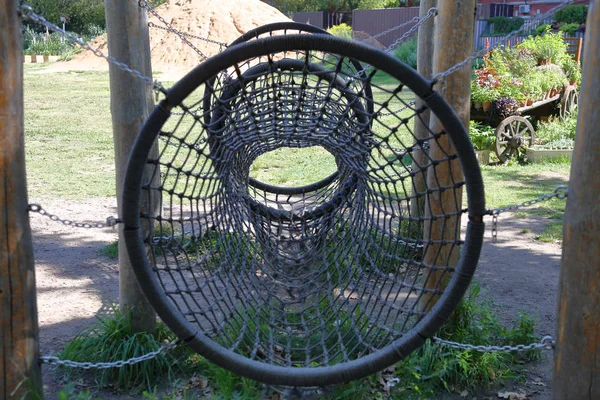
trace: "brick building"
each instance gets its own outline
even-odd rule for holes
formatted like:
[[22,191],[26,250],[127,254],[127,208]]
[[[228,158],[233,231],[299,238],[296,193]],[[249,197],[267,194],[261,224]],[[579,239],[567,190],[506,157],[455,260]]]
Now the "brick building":
[[[524,18],[533,17],[539,14],[543,14],[565,1],[563,0],[505,0],[501,1],[497,0],[479,0],[478,4],[492,4],[500,6],[512,8],[512,16],[519,16]],[[585,4],[589,6],[590,0],[582,0],[576,1],[572,4]]]

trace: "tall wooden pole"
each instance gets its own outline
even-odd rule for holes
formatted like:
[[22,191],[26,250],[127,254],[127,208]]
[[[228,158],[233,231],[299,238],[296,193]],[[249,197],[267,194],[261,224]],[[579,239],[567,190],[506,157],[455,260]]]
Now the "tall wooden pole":
[[[115,151],[117,200],[120,211],[124,177],[129,154],[137,134],[153,108],[152,89],[150,85],[111,64],[109,68],[110,74],[111,109]],[[148,76],[152,77],[149,38],[146,11],[138,5],[138,1],[105,0],[106,23],[109,55]],[[144,296],[135,277],[128,257],[121,225],[119,232],[119,283],[120,307],[122,312],[128,311],[132,312],[132,320],[135,330],[153,332],[156,325],[156,314]],[[144,200],[141,208],[153,207],[149,199]]]
[[27,195],[24,147],[23,86],[23,74],[21,28],[21,22],[18,14],[19,4],[18,0],[0,0],[0,231],[0,399],[18,399],[30,397],[43,398],[39,360],[38,329],[34,263],[32,241],[27,208],[28,200]]
[[[432,76],[433,69],[434,37],[435,18],[430,18],[418,28],[417,67],[419,74],[427,78]],[[422,170],[422,166],[426,165],[427,159],[424,150],[415,150],[412,154],[413,160],[412,169],[416,174],[413,179],[413,190],[416,195],[411,202],[411,218],[420,218],[424,216],[425,212],[425,199],[423,195],[417,195],[426,193],[426,177]],[[422,139],[428,137],[429,131],[430,110],[426,110],[419,118],[415,118],[414,129],[414,135],[416,139]],[[430,9],[437,6],[437,0],[421,0],[420,6],[419,17],[424,18],[428,13]],[[415,102],[415,108],[419,109],[425,104],[421,98],[417,98]]]
[[[427,218],[424,228],[424,242],[449,240],[450,244],[436,243],[426,244],[424,251],[424,260],[425,265],[456,267],[459,257],[459,249],[453,242],[460,237],[460,211],[462,207],[462,192],[457,193],[453,190],[437,191],[440,186],[452,187],[454,183],[463,180],[463,174],[458,160],[447,161],[447,154],[456,154],[448,134],[431,143],[429,155],[433,160],[444,160],[428,170],[427,187],[434,190],[427,198],[426,213]],[[439,14],[436,18],[434,58],[433,63],[434,74],[442,72],[467,58],[473,51],[473,42],[476,0],[445,0],[438,3]],[[447,102],[452,106],[467,129],[470,117],[470,87],[471,65],[466,66],[443,79],[444,96]],[[447,283],[441,280],[443,271],[431,271],[426,274],[425,288],[443,290]],[[429,311],[437,301],[438,295],[428,292],[421,297],[420,308],[425,311]],[[430,118],[430,129],[434,132],[441,132],[444,128],[433,114]],[[452,217],[444,217],[449,213],[457,213]]]
[[569,192],[564,219],[563,244],[558,301],[558,317],[556,331],[556,347],[554,356],[553,399],[600,399],[600,175],[597,171],[600,167],[600,77],[600,1],[593,0],[588,11],[583,62],[583,71],[576,140],[570,175]]

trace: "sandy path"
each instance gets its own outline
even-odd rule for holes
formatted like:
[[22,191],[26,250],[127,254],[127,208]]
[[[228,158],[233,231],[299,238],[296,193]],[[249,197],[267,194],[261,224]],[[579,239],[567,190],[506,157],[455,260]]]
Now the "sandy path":
[[[71,338],[92,322],[96,315],[118,300],[118,271],[116,262],[99,254],[99,249],[115,240],[117,235],[115,229],[78,229],[62,225],[36,214],[32,214],[31,221],[33,232],[38,300],[41,355],[54,354]],[[484,296],[491,295],[498,306],[501,320],[508,322],[514,319],[519,311],[525,311],[528,315],[537,318],[537,332],[540,336],[554,333],[556,300],[560,260],[560,246],[552,243],[543,243],[533,240],[534,235],[541,232],[548,221],[541,217],[519,218],[507,213],[500,218],[498,243],[491,243],[489,228],[476,276]],[[106,217],[116,215],[116,201],[112,198],[93,198],[82,201],[70,201],[59,199],[47,199],[40,202],[48,211],[69,219],[91,221],[103,221]],[[552,352],[544,352],[544,360],[528,366],[530,373],[526,382],[517,387],[529,394],[528,399],[550,399],[551,361]],[[66,385],[57,381],[50,366],[44,366],[43,372],[47,399],[55,399],[57,392]],[[99,395],[103,398],[111,398],[112,394],[104,392]],[[521,233],[524,228],[530,229],[533,233]]]

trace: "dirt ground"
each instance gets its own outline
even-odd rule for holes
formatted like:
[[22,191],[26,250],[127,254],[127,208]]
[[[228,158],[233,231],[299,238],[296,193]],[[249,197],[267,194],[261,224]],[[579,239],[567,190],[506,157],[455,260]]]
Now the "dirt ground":
[[[31,214],[35,255],[41,355],[51,355],[60,350],[69,339],[93,322],[96,316],[118,301],[118,269],[115,261],[101,255],[98,250],[116,239],[116,229],[80,229],[64,226],[38,214]],[[537,332],[540,336],[553,335],[556,318],[556,301],[561,249],[559,244],[538,242],[533,237],[542,231],[547,221],[540,217],[519,218],[511,214],[503,214],[500,220],[498,242],[492,243],[488,229],[477,275],[484,296],[491,295],[498,305],[498,313],[503,321],[510,322],[520,310],[537,319]],[[72,220],[101,221],[110,216],[116,216],[116,200],[112,198],[93,198],[82,201],[71,201],[50,198],[30,200],[40,202],[48,211]],[[541,361],[527,365],[529,372],[526,382],[494,390],[485,394],[468,394],[467,399],[494,399],[499,391],[523,392],[527,399],[541,400],[550,398],[552,353],[545,350]],[[55,399],[65,383],[57,379],[52,366],[44,365],[43,371],[46,399]],[[96,394],[102,398],[122,398],[106,392]],[[455,397],[441,394],[439,399]]]

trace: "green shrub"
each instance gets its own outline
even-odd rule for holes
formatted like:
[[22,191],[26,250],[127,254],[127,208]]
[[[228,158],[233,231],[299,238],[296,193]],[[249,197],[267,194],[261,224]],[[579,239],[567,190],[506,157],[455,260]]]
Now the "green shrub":
[[580,85],[581,79],[581,69],[579,63],[570,57],[564,61],[562,66],[565,73],[567,79],[571,82],[575,82]]
[[569,5],[555,13],[555,17],[556,21],[568,24],[582,24],[586,22],[587,14],[588,10],[588,6],[584,5]]
[[581,24],[574,23],[570,23],[572,24],[565,24],[560,27],[559,30],[560,31],[564,32],[569,35],[572,35],[579,29],[580,25]]
[[522,42],[518,47],[520,49],[526,49],[532,52],[536,58],[545,60],[551,58],[553,63],[559,65],[568,57],[570,57],[567,52],[568,45],[563,41],[563,32],[552,33],[548,26],[542,35],[533,37],[531,36]]
[[471,120],[469,123],[469,134],[470,138],[475,150],[479,151],[486,150],[493,150],[494,148],[496,136],[495,135],[495,131],[492,127],[488,126],[476,121]]
[[519,29],[523,26],[524,22],[524,18],[517,17],[511,18],[502,16],[493,17],[487,20],[493,24],[493,35],[504,35]]
[[415,69],[417,68],[417,51],[418,41],[415,35],[414,37],[400,45],[394,52],[395,57],[399,60],[405,63]]
[[341,24],[333,26],[326,31],[334,36],[343,38],[348,39],[352,39],[353,37],[353,32],[351,26],[348,25],[344,23]]
[[551,25],[549,24],[540,24],[535,30],[535,36],[539,36],[551,28]]
[[539,121],[536,131],[536,145],[550,145],[555,148],[559,147],[564,148],[567,143],[572,143],[564,140],[574,140],[576,132],[577,120],[577,114],[571,114],[562,119],[557,117],[551,118],[546,122]]
[[41,33],[37,33],[30,28],[26,27],[23,34],[23,38],[24,54],[29,55],[53,55],[59,56],[73,51],[74,47],[72,43],[68,40],[63,38],[59,33],[52,33],[48,35]]

